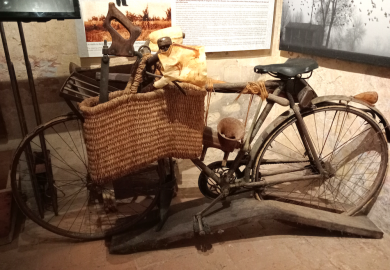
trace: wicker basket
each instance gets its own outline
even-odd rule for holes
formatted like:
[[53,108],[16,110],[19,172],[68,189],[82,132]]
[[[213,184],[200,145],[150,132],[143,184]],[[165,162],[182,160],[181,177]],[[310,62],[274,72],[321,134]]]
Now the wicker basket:
[[[174,85],[168,85],[162,89],[147,93],[135,93],[139,82],[136,76],[133,85],[125,90],[110,93],[108,103],[98,104],[99,98],[95,97],[84,100],[80,105],[80,109],[83,113],[85,119],[84,126],[84,135],[88,157],[89,173],[93,181],[101,183],[114,180],[142,168],[152,162],[165,157],[187,158],[197,158],[202,152],[202,137],[204,126],[204,101],[206,90],[190,84],[179,84],[187,92],[187,96],[183,95]],[[143,71],[140,67],[137,74]]]

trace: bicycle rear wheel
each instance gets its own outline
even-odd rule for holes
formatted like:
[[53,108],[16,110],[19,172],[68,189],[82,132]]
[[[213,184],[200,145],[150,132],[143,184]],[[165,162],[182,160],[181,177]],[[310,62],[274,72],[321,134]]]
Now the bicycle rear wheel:
[[[39,225],[52,232],[69,237],[88,240],[99,239],[122,232],[140,220],[150,211],[154,208],[158,200],[160,180],[142,181],[128,181],[124,178],[107,185],[99,185],[92,182],[89,177],[87,156],[82,131],[82,123],[76,115],[71,114],[58,117],[36,128],[34,132],[24,138],[15,154],[11,170],[11,183],[14,196],[17,203],[26,216]],[[47,170],[45,163],[42,147],[39,137],[44,136],[48,160],[50,165]],[[26,160],[31,160],[30,169]]]
[[[322,165],[324,169],[332,173],[332,177],[322,180],[312,180],[289,182],[266,187],[257,191],[256,196],[260,199],[273,199],[338,213],[353,215],[363,208],[376,194],[381,187],[385,177],[388,161],[388,146],[382,130],[374,119],[364,112],[350,106],[334,105],[314,109],[301,113]],[[297,119],[293,116],[278,127],[268,138],[255,158],[255,181],[261,181],[261,175],[276,169],[290,169],[294,172],[272,176],[281,179],[287,176],[295,175],[299,176],[308,172],[315,173],[315,168],[311,165],[296,126]]]

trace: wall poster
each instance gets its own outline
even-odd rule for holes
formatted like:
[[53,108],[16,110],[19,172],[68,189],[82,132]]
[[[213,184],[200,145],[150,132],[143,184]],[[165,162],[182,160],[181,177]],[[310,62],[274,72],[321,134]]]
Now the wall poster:
[[[123,13],[136,25],[142,27],[142,33],[136,42],[134,48],[138,49],[151,32],[171,26],[180,26],[186,36],[183,43],[189,45],[204,45],[207,52],[251,50],[270,49],[271,43],[274,9],[274,0],[144,0],[115,0],[116,7]],[[100,57],[104,39],[110,42],[111,37],[102,25],[108,10],[108,3],[114,0],[80,0],[82,19],[76,22],[80,57]],[[121,24],[113,21],[113,26],[123,37],[128,37],[129,33]]]
[[298,52],[364,63],[385,66],[390,66],[390,1],[376,0],[284,0],[283,5],[280,42],[280,49],[288,51]]

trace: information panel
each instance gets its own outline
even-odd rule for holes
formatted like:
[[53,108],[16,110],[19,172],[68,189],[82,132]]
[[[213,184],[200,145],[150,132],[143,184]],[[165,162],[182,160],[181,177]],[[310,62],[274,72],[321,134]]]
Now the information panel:
[[[270,49],[272,32],[274,8],[274,0],[150,0],[146,1],[138,0],[116,0],[116,7],[134,23],[142,28],[142,33],[134,45],[136,51],[144,42],[150,33],[157,30],[173,26],[180,26],[185,34],[184,45],[204,45],[207,52],[251,50]],[[105,38],[110,45],[111,37],[102,25],[107,13],[109,0],[80,0],[82,19],[77,22],[77,28],[80,57],[96,57],[102,55],[102,46]],[[119,22],[112,22],[113,27],[125,38],[130,37],[127,31]]]

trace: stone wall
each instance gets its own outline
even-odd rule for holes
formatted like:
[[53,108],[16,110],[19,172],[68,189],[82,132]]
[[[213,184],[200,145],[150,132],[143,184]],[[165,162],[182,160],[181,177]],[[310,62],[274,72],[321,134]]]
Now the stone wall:
[[[77,54],[77,42],[74,21],[51,21],[47,23],[34,23],[24,24],[24,28],[38,93],[42,114],[45,121],[57,115],[70,111],[58,95],[58,90],[69,73],[68,68],[69,61],[84,66],[95,66],[100,64],[100,58],[88,58],[80,59]],[[379,100],[376,106],[390,119],[390,107],[388,103],[390,95],[388,88],[390,84],[390,68],[379,67],[313,56],[308,56],[314,58],[319,63],[320,67],[308,81],[320,96],[333,94],[352,95],[365,91],[377,91],[379,95]],[[279,63],[284,62],[287,58],[306,57],[301,54],[279,51],[279,37],[281,16],[282,0],[276,0],[272,46],[271,50],[207,53],[207,59],[209,77],[229,82],[252,81],[261,78],[253,72],[253,67],[258,64]],[[5,27],[12,59],[14,63],[30,129],[35,126],[30,98],[27,88],[26,75],[18,31],[16,23],[5,23]],[[0,50],[0,106],[4,116],[10,140],[18,141],[21,136],[12,94],[3,51]],[[234,103],[235,95],[212,94],[208,124],[214,128],[220,119],[229,116],[244,120],[246,116],[248,105],[248,97],[243,97]],[[385,229],[390,232],[390,180],[388,176],[383,190],[371,214],[373,219]],[[210,151],[205,162],[209,162],[222,158],[222,153],[217,151]],[[269,119],[277,116],[285,109],[277,106],[270,115]],[[258,101],[254,100],[248,118],[252,115]],[[131,60],[122,58],[112,61],[118,63]]]

